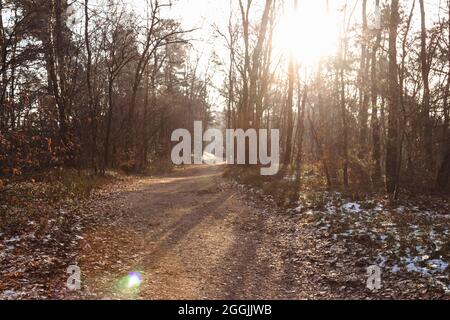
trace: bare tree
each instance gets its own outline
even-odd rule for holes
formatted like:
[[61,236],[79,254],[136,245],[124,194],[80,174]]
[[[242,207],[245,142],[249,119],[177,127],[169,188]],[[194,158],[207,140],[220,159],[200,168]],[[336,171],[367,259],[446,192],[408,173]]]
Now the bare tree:
[[427,44],[426,14],[424,0],[420,0],[421,24],[421,48],[420,55],[423,86],[422,120],[423,122],[423,143],[426,156],[427,166],[431,172],[433,169],[433,149],[432,128],[432,124],[430,116],[430,94],[429,77],[431,65],[431,57],[428,53]]
[[[371,115],[372,137],[373,150],[372,153],[373,166],[372,171],[372,179],[377,186],[381,180],[381,128],[379,116],[378,100],[379,96],[378,77],[377,71],[378,63],[378,52],[380,47],[382,31],[381,26],[376,30],[375,40],[372,47],[371,58],[371,100],[372,110]],[[380,11],[380,0],[376,0],[376,9]]]
[[389,118],[388,119],[388,133],[386,163],[386,188],[391,200],[395,200],[398,195],[398,173],[399,175],[398,166],[399,153],[398,138],[398,110],[400,102],[399,93],[400,93],[398,79],[397,52],[397,39],[399,19],[399,0],[391,0],[389,31],[389,54],[388,99]]

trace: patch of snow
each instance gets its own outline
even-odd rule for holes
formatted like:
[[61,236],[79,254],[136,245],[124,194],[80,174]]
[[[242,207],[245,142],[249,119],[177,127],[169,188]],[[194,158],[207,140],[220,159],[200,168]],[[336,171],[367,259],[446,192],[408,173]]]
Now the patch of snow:
[[445,283],[441,281],[437,280],[436,279],[436,283],[442,287],[446,294],[450,294],[450,285],[448,285]]
[[342,206],[342,209],[347,213],[360,213],[364,210],[361,209],[361,205],[357,203],[347,203]]
[[332,201],[329,201],[325,206],[326,211],[327,209],[328,214],[333,215],[337,214],[336,213],[336,209],[335,206],[334,206]]
[[420,246],[416,246],[416,249],[419,254],[424,255],[426,253],[426,249],[424,247]]
[[406,213],[405,212],[406,208],[403,206],[399,206],[401,207],[398,207],[395,211],[400,214]]
[[[429,256],[425,255],[423,256],[419,256],[413,257],[409,256],[407,257],[403,257],[402,260],[406,263],[406,267],[408,272],[415,272],[419,273],[423,275],[428,275],[438,273],[442,273],[448,268],[449,264],[441,259],[436,259],[427,261],[429,258]],[[422,267],[418,264],[426,261],[426,267]]]
[[6,240],[3,242],[8,243],[19,242],[21,240],[19,236],[15,236],[9,239],[10,240]]
[[354,230],[350,229],[340,234],[341,236],[348,237],[352,236],[354,234]]
[[398,265],[395,265],[391,268],[390,272],[391,270],[391,273],[397,273],[402,270],[401,269]]
[[0,295],[0,297],[3,297],[3,299],[11,299],[13,300],[18,298],[19,294],[16,292],[12,290],[4,290]]
[[376,264],[381,267],[384,267],[385,266],[388,259],[384,256],[380,254],[380,256],[379,254],[376,260]]
[[423,274],[428,274],[428,270],[421,268],[417,267],[415,263],[411,262],[406,265],[406,268],[408,272],[417,272]]
[[406,266],[406,270],[409,272],[414,272],[419,273],[423,275],[429,275],[429,270],[426,268],[418,266],[417,264],[422,261],[422,258],[420,257],[415,257],[407,256],[409,257],[404,257],[401,259],[405,262]]
[[383,205],[379,203],[378,203],[373,210],[373,211],[377,212],[381,212],[385,209]]
[[427,262],[428,266],[430,267],[437,272],[443,272],[448,268],[449,264],[444,261],[440,259],[435,259]]
[[296,180],[296,175],[287,175],[289,176],[284,176],[283,179],[290,182],[295,182]]

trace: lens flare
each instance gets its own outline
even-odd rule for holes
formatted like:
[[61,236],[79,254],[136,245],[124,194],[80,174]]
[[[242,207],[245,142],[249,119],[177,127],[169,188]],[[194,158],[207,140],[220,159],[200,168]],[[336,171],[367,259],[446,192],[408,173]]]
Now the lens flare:
[[137,288],[141,285],[142,281],[142,276],[140,273],[136,272],[131,272],[128,274],[127,281],[127,288],[132,289]]
[[143,286],[144,280],[144,273],[136,271],[132,271],[117,280],[113,285],[114,294],[122,299],[137,299],[141,292]]

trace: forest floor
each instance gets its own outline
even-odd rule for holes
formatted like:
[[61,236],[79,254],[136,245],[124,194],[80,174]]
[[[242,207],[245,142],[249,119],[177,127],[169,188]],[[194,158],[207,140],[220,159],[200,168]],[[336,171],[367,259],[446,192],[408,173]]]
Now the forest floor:
[[[450,299],[449,265],[450,214],[448,200],[425,209],[415,204],[403,205],[391,210],[375,201],[348,202],[336,193],[323,195],[325,205],[321,209],[302,206],[290,210],[278,208],[270,198],[259,191],[223,178],[224,166],[190,166],[159,177],[132,177],[103,187],[85,200],[59,204],[40,218],[30,220],[16,233],[0,230],[0,299],[298,299],[381,299],[386,298],[409,299]],[[382,268],[382,288],[374,292],[366,288],[368,267],[375,264]],[[81,267],[81,291],[69,291],[66,287],[68,275],[66,271],[71,264]]]

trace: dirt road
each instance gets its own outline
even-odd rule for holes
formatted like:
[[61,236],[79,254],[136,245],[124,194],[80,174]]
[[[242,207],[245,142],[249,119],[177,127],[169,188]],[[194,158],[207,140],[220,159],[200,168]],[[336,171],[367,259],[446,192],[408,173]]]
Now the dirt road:
[[[180,299],[268,299],[292,297],[295,292],[289,282],[289,266],[284,264],[281,258],[282,252],[276,246],[273,232],[266,227],[267,214],[261,210],[255,209],[240,196],[240,192],[224,181],[222,177],[223,166],[198,166],[183,169],[163,178],[144,179],[135,191],[121,195],[116,199],[111,210],[126,206],[121,217],[107,227],[95,228],[86,233],[83,238],[79,264],[82,268],[84,293],[89,297],[105,298]],[[127,273],[133,271],[142,273],[142,284],[132,289],[127,287]]]
[[[339,223],[337,214],[328,223],[321,214],[293,214],[277,208],[268,201],[262,201],[267,197],[254,190],[247,190],[223,178],[224,166],[189,166],[162,177],[136,179],[122,186],[118,185],[116,191],[107,190],[98,198],[93,198],[88,207],[96,223],[88,223],[80,239],[75,262],[82,270],[82,290],[63,295],[69,299],[335,299],[410,299],[416,297],[430,299],[443,298],[443,292],[426,278],[406,272],[383,272],[383,290],[373,292],[367,289],[367,267],[373,264],[373,253],[368,252],[366,238],[362,237],[347,242],[345,236],[340,240],[330,232],[330,225]],[[57,287],[67,280],[57,278]]]
[[[397,234],[405,229],[405,224],[398,213],[370,211],[350,214],[343,211],[343,202],[333,203],[334,213],[329,213],[327,208],[300,211],[279,209],[260,191],[238,185],[222,177],[224,166],[189,166],[160,177],[128,177],[107,185],[81,201],[70,202],[54,208],[54,220],[43,214],[43,225],[33,222],[22,235],[7,235],[0,244],[0,299],[336,299],[449,299],[445,289],[447,277],[445,268],[433,278],[409,271],[411,263],[401,269],[401,253],[395,249],[407,239],[396,240]],[[367,267],[379,263],[386,263],[389,258],[391,266],[384,266],[382,276],[382,290],[372,291],[367,289]],[[76,265],[81,268],[81,290],[71,291],[67,288],[67,266]],[[414,248],[425,243],[421,238],[409,246]],[[437,235],[436,231],[427,231],[424,235]],[[441,224],[440,230],[447,230],[447,224]],[[392,263],[397,265],[397,271],[392,270]],[[412,230],[406,225],[406,235]],[[432,262],[439,268],[438,260]]]

